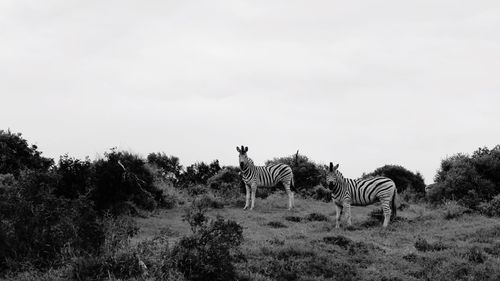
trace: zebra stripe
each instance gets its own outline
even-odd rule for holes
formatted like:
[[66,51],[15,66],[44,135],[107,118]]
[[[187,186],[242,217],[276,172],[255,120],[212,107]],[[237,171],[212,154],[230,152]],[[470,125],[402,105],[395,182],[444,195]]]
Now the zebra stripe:
[[254,209],[255,198],[255,194],[257,187],[269,187],[274,186],[281,182],[284,186],[289,198],[289,209],[293,208],[293,193],[290,188],[294,186],[293,175],[292,169],[288,165],[279,163],[277,164],[272,164],[265,166],[255,166],[253,160],[248,157],[246,153],[248,151],[248,147],[243,147],[242,145],[241,149],[238,147],[240,167],[242,172],[242,177],[246,187],[246,203],[244,209],[249,207],[250,195],[251,197],[251,204],[250,209]]
[[346,209],[346,213],[348,224],[351,225],[351,219],[350,206],[367,206],[380,200],[384,214],[384,228],[388,225],[390,218],[396,216],[396,210],[395,201],[397,194],[397,190],[395,184],[391,179],[384,177],[378,177],[367,179],[352,179],[344,178],[342,174],[337,170],[339,165],[334,166],[331,162],[326,178],[327,184],[332,191],[332,199],[336,207],[336,227],[339,227],[339,223],[340,217],[344,208]]

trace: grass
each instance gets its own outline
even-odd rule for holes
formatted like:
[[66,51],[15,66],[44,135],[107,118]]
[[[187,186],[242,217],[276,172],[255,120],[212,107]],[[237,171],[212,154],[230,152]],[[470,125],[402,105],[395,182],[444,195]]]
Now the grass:
[[[267,199],[257,199],[254,211],[243,210],[243,206],[226,206],[222,209],[210,208],[207,214],[211,217],[222,216],[226,219],[234,220],[243,227],[244,240],[241,250],[245,257],[236,267],[241,280],[377,280],[500,280],[500,220],[478,214],[451,210],[449,205],[435,210],[422,205],[411,205],[398,213],[398,218],[386,228],[382,228],[379,218],[374,218],[380,206],[352,207],[351,211],[353,226],[348,228],[344,219],[340,229],[335,228],[335,209],[332,204],[311,199],[295,198],[296,208],[288,212],[286,194],[271,194]],[[168,238],[168,244],[173,245],[183,237],[191,233],[188,223],[182,220],[188,204],[171,209],[157,211],[147,218],[135,218],[140,227],[139,234],[132,239],[131,244],[136,245],[161,233]],[[45,275],[32,274],[10,280],[43,280]]]
[[[242,276],[249,280],[324,280],[341,278],[339,274],[343,274],[345,280],[469,280],[493,280],[500,277],[500,220],[475,214],[462,213],[456,216],[442,215],[450,213],[448,205],[442,209],[431,209],[423,205],[411,205],[398,213],[398,218],[385,229],[381,227],[381,222],[372,216],[381,206],[351,207],[353,227],[347,228],[344,219],[340,229],[335,229],[335,210],[332,204],[310,199],[296,198],[296,208],[290,211],[287,210],[287,198],[285,194],[274,194],[265,199],[257,199],[255,209],[251,211],[242,210],[243,206],[220,209],[211,209],[208,214],[212,216],[220,215],[228,219],[234,220],[243,226],[245,239],[242,247],[246,257],[246,262],[242,262],[238,268]],[[138,219],[141,229],[137,241],[153,236],[162,227],[168,227],[175,230],[170,239],[174,241],[189,233],[189,227],[182,220],[182,212],[177,208],[172,210],[162,211],[152,218]]]

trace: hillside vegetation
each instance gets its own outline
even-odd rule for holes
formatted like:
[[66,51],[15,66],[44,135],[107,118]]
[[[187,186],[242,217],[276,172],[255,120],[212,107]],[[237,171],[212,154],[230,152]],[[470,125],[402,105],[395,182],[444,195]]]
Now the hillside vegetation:
[[238,167],[221,167],[216,159],[208,164],[201,162],[183,168],[179,163],[179,158],[159,152],[143,157],[130,152],[111,149],[97,160],[79,159],[64,154],[58,161],[44,157],[37,147],[29,144],[21,135],[7,131],[0,131],[0,279],[11,280],[500,280],[500,180],[500,147],[478,149],[472,155],[458,154],[443,160],[433,185],[425,187],[422,176],[399,165],[386,165],[362,176],[387,176],[396,182],[401,200],[397,218],[385,230],[381,226],[381,206],[353,207],[353,226],[336,229],[333,222],[334,211],[329,190],[324,183],[325,167],[300,154],[271,159],[268,163],[286,163],[292,167],[297,185],[296,208],[291,211],[286,210],[287,200],[282,187],[258,188],[255,211],[244,211],[244,189]]

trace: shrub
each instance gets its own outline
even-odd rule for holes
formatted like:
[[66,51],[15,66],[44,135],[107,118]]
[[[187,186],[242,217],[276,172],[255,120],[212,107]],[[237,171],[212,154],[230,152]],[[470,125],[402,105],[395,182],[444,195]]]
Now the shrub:
[[111,209],[114,205],[129,201],[144,209],[151,210],[157,207],[157,204],[163,200],[163,192],[153,184],[154,176],[149,168],[145,166],[145,161],[138,156],[127,152],[113,150],[109,153],[105,153],[105,158],[95,161],[95,187],[91,193],[91,197],[94,201],[97,209],[102,211]]
[[188,187],[187,192],[190,196],[196,196],[208,193],[208,189],[206,186],[199,184],[197,185],[193,185]]
[[81,160],[64,155],[60,157],[58,164],[55,168],[55,172],[59,177],[57,184],[53,192],[58,196],[62,196],[66,198],[73,199],[86,194],[88,192],[93,188],[92,181],[94,174],[93,166],[89,159]]
[[463,215],[471,212],[471,210],[459,204],[455,201],[448,201],[443,205],[444,217],[447,221],[448,220],[460,217]]
[[493,197],[493,199],[488,202],[484,202],[479,205],[479,209],[481,213],[486,215],[489,216],[500,216],[500,194]]
[[[150,153],[147,157],[147,162],[156,166],[161,170],[160,174],[166,179],[176,181],[180,176],[182,169],[182,165],[180,165],[179,157],[172,156],[168,156],[162,152],[156,153]],[[168,176],[170,173],[173,174],[174,178],[169,178]]]
[[441,166],[435,177],[435,183],[429,191],[428,198],[432,203],[439,203],[447,199],[456,200],[461,204],[472,209],[478,209],[481,202],[492,200],[495,195],[500,194],[500,145],[492,149],[485,148],[481,148],[477,150],[470,156],[463,154],[459,154],[446,158],[441,162]]
[[0,225],[1,247],[7,251],[0,251],[0,268],[3,263],[3,270],[8,269],[14,270],[19,269],[24,265],[30,264],[38,268],[58,267],[70,256],[86,254],[95,254],[99,252],[104,241],[104,233],[103,228],[91,203],[84,198],[72,200],[55,196],[51,192],[57,184],[57,176],[50,172],[38,172],[22,172],[19,181],[8,187],[1,188],[0,197]]
[[189,185],[203,184],[203,185],[207,184],[208,179],[212,177],[218,173],[221,169],[218,160],[214,160],[213,162],[207,165],[203,162],[198,163],[188,166],[184,172],[180,174],[179,180],[180,184],[184,187],[191,186]]
[[238,259],[237,250],[243,239],[242,232],[242,227],[235,222],[218,217],[209,224],[200,210],[194,210],[193,214],[197,214],[198,219],[194,220],[188,220],[194,233],[190,236],[184,237],[174,247],[172,251],[172,263],[184,276],[187,280],[236,280],[236,274],[234,264]]
[[320,201],[328,202],[332,201],[332,194],[331,190],[328,189],[323,187],[322,185],[318,185],[313,189],[313,193],[312,197],[317,200],[322,200]]
[[219,209],[224,208],[224,204],[212,194],[204,194],[200,196],[199,196],[193,200],[193,204],[194,204],[202,208],[212,208]]
[[41,153],[36,145],[29,146],[27,141],[22,137],[21,133],[13,133],[9,131],[0,130],[0,174],[11,174],[18,178],[23,170],[31,170],[46,171],[53,165],[54,161],[49,158],[42,157]]

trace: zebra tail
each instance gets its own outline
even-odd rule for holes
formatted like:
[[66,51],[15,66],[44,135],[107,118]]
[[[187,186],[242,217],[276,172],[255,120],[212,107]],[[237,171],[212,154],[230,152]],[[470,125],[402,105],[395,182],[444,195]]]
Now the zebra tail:
[[297,189],[295,185],[293,176],[292,176],[290,184],[290,190],[295,193],[297,193]]
[[397,198],[397,190],[395,187],[394,192],[394,193],[392,197],[391,205],[392,213],[391,217],[394,218],[396,217],[397,213],[396,196]]

